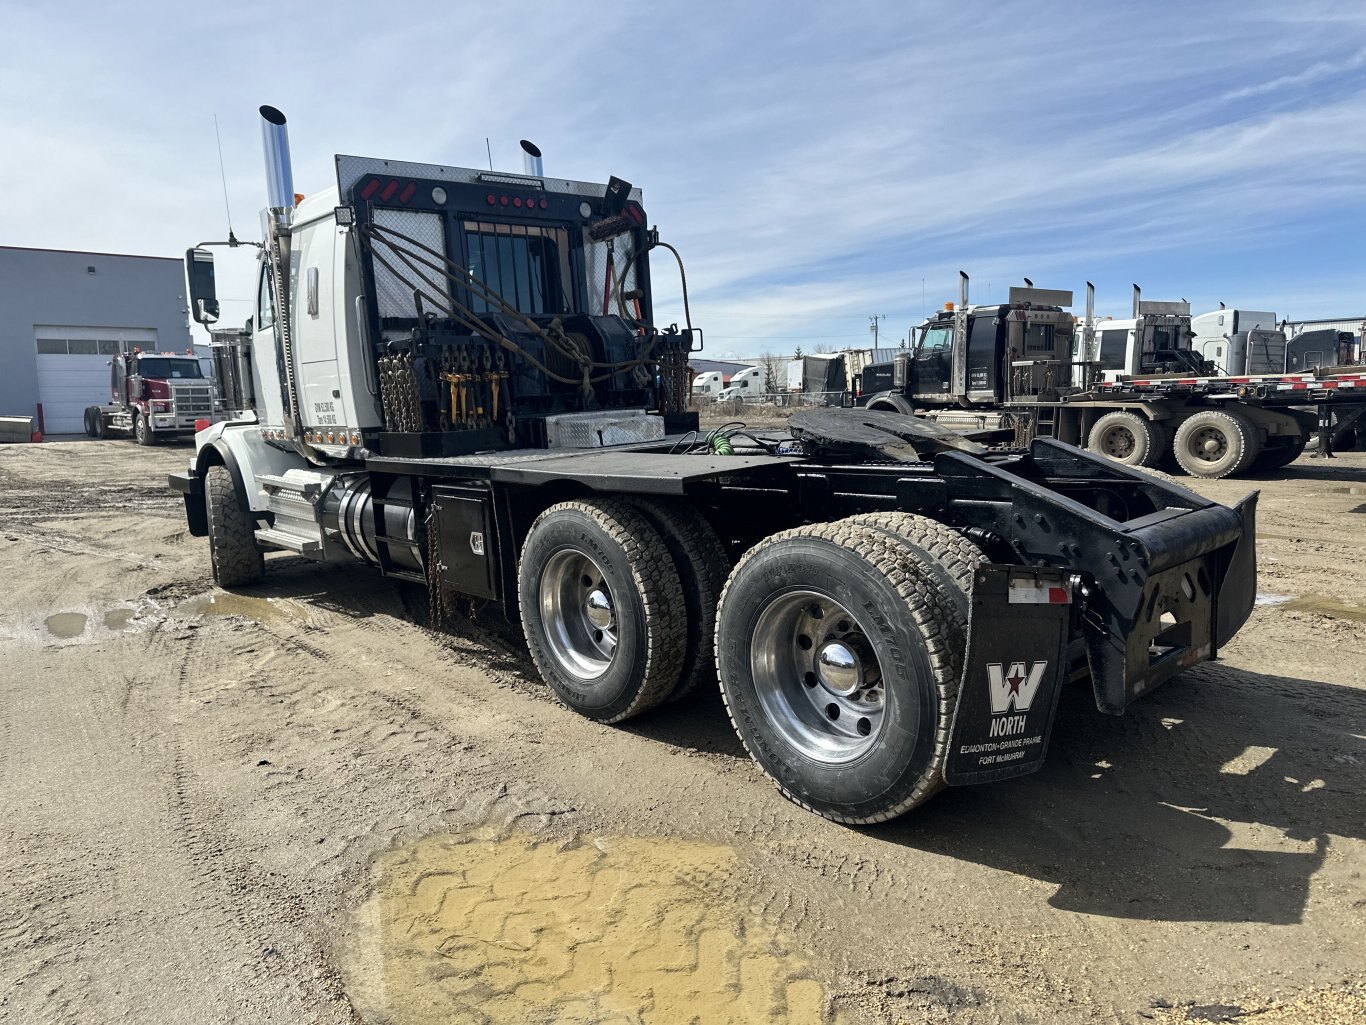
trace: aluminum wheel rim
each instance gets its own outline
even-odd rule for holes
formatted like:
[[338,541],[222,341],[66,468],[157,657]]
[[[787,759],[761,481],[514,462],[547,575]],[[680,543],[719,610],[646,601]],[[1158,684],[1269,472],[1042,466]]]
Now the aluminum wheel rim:
[[1213,427],[1204,427],[1194,431],[1188,444],[1188,449],[1195,458],[1208,462],[1217,462],[1226,456],[1228,448],[1227,439],[1222,431]]
[[770,601],[757,620],[751,650],[751,668],[757,697],[770,723],[786,742],[810,759],[827,764],[839,764],[859,758],[877,744],[885,724],[886,694],[879,664],[860,622],[842,605],[828,595],[809,590],[791,591]]
[[538,596],[541,616],[552,656],[562,669],[581,681],[593,681],[605,674],[615,657],[618,641],[617,617],[612,593],[598,564],[580,551],[567,548],[551,556],[541,577]]

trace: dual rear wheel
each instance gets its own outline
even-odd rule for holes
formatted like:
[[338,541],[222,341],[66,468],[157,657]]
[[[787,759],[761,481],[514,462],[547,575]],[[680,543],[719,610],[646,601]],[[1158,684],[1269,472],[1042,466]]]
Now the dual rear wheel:
[[981,553],[952,530],[920,517],[887,513],[801,528],[767,538],[744,555],[717,596],[726,567],[724,550],[706,521],[690,508],[609,499],[562,502],[539,516],[526,538],[519,567],[519,599],[528,648],[542,676],[565,705],[599,722],[619,722],[710,681],[717,670],[730,719],[750,755],[786,796],[821,815],[848,823],[879,822],[916,806],[939,789],[965,642],[968,593]]

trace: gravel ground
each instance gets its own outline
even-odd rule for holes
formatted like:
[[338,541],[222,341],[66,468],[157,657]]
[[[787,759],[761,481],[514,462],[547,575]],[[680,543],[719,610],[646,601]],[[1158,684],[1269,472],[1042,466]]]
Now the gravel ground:
[[1258,486],[1262,604],[1221,661],[1186,673],[1118,719],[1099,716],[1081,688],[1065,693],[1046,769],[1021,781],[948,791],[909,817],[875,829],[841,829],[786,804],[744,756],[715,695],[665,708],[612,729],[563,711],[538,682],[515,634],[488,613],[440,635],[424,628],[423,593],[359,569],[270,556],[267,583],[237,596],[210,587],[204,541],[190,537],[164,474],[183,465],[188,449],[81,440],[0,449],[0,802],[0,1020],[19,1022],[586,1022],[763,1021],[918,1022],[1365,1021],[1366,941],[1366,455],[1299,461],[1272,480],[1196,482],[1197,490],[1227,502]]

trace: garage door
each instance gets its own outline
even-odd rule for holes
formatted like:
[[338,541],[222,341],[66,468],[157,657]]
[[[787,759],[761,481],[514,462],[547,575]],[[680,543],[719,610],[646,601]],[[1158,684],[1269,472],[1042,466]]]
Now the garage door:
[[114,354],[137,347],[154,351],[158,334],[155,329],[135,328],[101,328],[62,326],[40,326],[35,329],[35,341],[39,400],[42,404],[44,428],[48,434],[80,433],[84,431],[83,415],[86,407],[109,402],[110,361]]

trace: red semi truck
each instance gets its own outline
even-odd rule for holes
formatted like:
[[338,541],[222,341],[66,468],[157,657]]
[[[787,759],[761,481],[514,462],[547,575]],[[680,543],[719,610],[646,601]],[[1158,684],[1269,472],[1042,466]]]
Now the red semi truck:
[[213,420],[214,404],[212,381],[205,376],[199,360],[191,354],[145,353],[136,350],[116,355],[111,360],[110,404],[87,407],[84,418],[87,435],[100,438],[129,434],[141,445],[151,445],[164,438],[192,436],[196,429],[196,420]]

